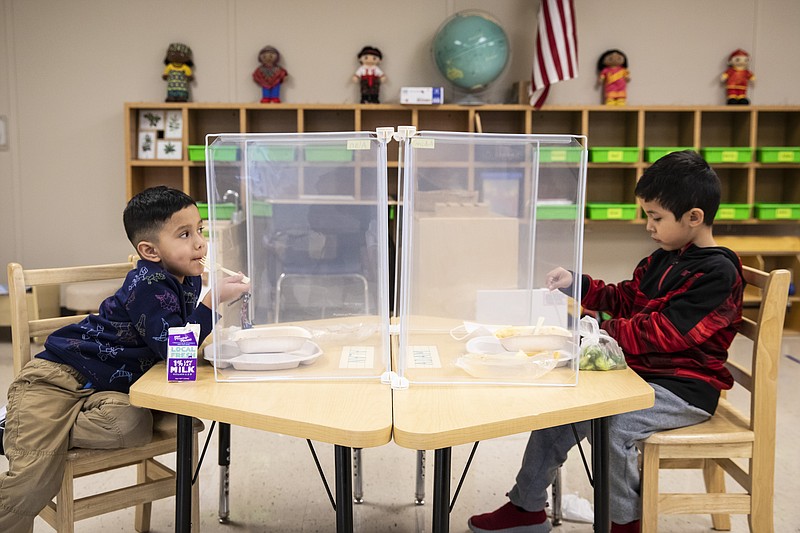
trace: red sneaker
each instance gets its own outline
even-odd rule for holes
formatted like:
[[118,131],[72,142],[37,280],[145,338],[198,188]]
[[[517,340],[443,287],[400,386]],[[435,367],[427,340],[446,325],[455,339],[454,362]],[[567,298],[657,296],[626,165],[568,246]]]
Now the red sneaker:
[[626,524],[618,524],[612,522],[610,530],[611,533],[640,533],[640,520],[636,520]]
[[520,509],[512,503],[508,502],[498,509],[490,513],[472,516],[468,521],[469,530],[475,533],[549,533],[552,528],[544,510],[532,512],[528,512]]

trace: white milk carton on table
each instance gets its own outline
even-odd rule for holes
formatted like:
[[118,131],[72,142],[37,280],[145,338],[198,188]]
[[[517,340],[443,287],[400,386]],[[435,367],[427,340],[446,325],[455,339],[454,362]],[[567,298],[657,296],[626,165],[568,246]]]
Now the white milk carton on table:
[[168,331],[167,376],[168,382],[195,381],[197,374],[197,359],[198,341],[200,330],[200,324],[188,324],[184,327],[171,327]]

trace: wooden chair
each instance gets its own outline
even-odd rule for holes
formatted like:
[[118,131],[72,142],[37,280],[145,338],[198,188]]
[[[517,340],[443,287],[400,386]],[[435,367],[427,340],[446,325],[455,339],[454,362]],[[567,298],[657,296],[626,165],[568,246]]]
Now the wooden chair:
[[[135,530],[141,532],[149,531],[152,501],[175,495],[176,480],[174,471],[154,458],[176,451],[176,416],[154,411],[154,429],[152,441],[144,446],[112,450],[101,450],[73,448],[68,452],[66,469],[58,495],[39,515],[58,532],[73,533],[74,522],[136,505]],[[39,319],[37,309],[29,309],[26,297],[26,288],[32,289],[35,303],[37,289],[45,285],[124,278],[135,265],[134,257],[123,263],[75,267],[27,270],[17,263],[9,263],[8,268],[9,293],[11,309],[12,345],[13,362],[15,376],[32,357],[31,338],[43,339],[54,330],[82,319],[85,315]],[[73,483],[75,478],[110,471],[134,465],[137,469],[136,482],[129,486],[74,499]],[[198,483],[193,486],[193,530],[199,530]],[[204,429],[201,421],[194,421],[194,446],[196,454],[198,433]]]
[[[748,301],[751,294],[760,296],[756,320],[746,318],[739,333],[753,341],[750,369],[729,361],[727,365],[736,380],[735,385],[749,392],[750,400],[749,409],[742,414],[723,396],[714,416],[701,424],[657,433],[642,441],[642,533],[657,532],[658,514],[711,514],[714,530],[730,530],[730,513],[748,515],[750,531],[754,533],[773,533],[773,497],[776,424],[777,378],[790,277],[790,271],[781,269],[768,273],[744,266],[744,277],[749,286],[746,291]],[[707,492],[698,494],[659,493],[659,468],[689,468],[702,470]],[[725,493],[725,472],[744,489],[744,493]],[[746,469],[733,460],[747,460],[749,465]]]

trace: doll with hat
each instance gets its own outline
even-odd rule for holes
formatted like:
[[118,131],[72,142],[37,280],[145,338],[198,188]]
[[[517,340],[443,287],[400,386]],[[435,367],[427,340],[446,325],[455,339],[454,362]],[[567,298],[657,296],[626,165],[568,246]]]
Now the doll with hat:
[[382,53],[378,48],[371,46],[364,46],[358,54],[357,57],[361,65],[356,71],[353,77],[353,82],[360,82],[361,96],[360,103],[379,103],[379,92],[381,83],[386,81],[386,77],[379,65],[382,60]]
[[732,105],[748,105],[750,102],[747,96],[748,83],[755,82],[755,76],[749,69],[749,54],[745,51],[741,49],[736,49],[729,55],[728,62],[729,67],[721,76],[721,81],[725,83],[727,104]]
[[185,102],[189,101],[189,84],[194,78],[192,69],[193,65],[193,55],[190,47],[182,43],[171,43],[168,47],[164,61],[165,68],[161,77],[167,81],[167,91],[166,102]]
[[280,92],[281,84],[288,74],[286,70],[279,65],[280,57],[279,51],[274,46],[265,46],[259,51],[258,58],[260,65],[252,74],[253,80],[262,87],[262,94],[261,103],[280,103]]
[[628,63],[626,55],[621,51],[617,49],[612,49],[604,52],[600,57],[597,65],[598,81],[603,87],[603,96],[605,105],[614,106],[626,106],[627,84],[630,80],[630,73],[628,69]]

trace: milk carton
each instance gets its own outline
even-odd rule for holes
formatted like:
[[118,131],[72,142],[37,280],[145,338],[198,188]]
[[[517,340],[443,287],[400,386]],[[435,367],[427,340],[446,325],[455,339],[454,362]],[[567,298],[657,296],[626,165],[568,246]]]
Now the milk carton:
[[197,373],[197,359],[198,341],[200,330],[200,324],[188,324],[184,327],[171,327],[168,331],[167,376],[169,382],[190,381],[195,381]]

